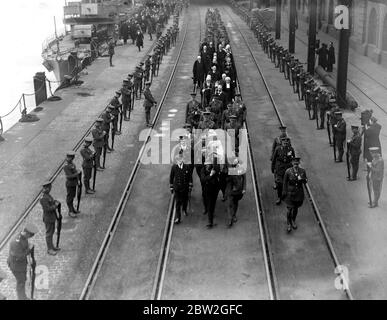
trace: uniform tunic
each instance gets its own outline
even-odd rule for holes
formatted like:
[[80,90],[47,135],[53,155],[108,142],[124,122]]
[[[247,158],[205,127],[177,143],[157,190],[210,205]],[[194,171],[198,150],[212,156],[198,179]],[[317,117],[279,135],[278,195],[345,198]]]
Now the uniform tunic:
[[55,230],[55,223],[57,219],[57,211],[56,213],[57,207],[54,198],[48,193],[44,193],[41,198],[40,201],[43,211],[43,222],[45,223],[46,233],[46,242],[48,250],[53,250],[54,248],[53,241],[53,237]]
[[190,165],[182,164],[180,166],[174,164],[171,169],[170,178],[170,188],[174,188],[173,189],[175,195],[176,203],[176,218],[180,220],[181,218],[181,209],[183,209],[186,213],[190,188],[192,185],[192,173]]

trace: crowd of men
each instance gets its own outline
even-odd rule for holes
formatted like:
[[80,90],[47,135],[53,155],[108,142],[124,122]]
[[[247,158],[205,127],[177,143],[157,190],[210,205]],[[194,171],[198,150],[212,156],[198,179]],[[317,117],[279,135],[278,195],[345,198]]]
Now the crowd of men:
[[[173,26],[168,29],[163,37],[161,33],[161,28],[152,54],[148,55],[145,61],[136,66],[135,72],[131,73],[123,81],[122,87],[117,91],[107,107],[96,121],[90,136],[85,138],[80,153],[82,160],[82,170],[78,169],[74,162],[77,153],[73,151],[67,152],[63,170],[65,175],[66,201],[69,218],[77,218],[80,213],[80,207],[83,191],[87,195],[94,194],[95,190],[97,173],[106,170],[106,159],[108,153],[114,152],[115,137],[121,135],[123,121],[129,121],[135,105],[135,100],[140,100],[144,92],[144,106],[147,124],[150,123],[148,106],[151,101],[153,107],[156,103],[150,91],[150,87],[154,77],[158,76],[159,68],[164,56],[175,45],[179,32],[179,18],[185,2],[177,0],[169,2],[164,6],[160,1],[160,16],[163,16],[163,26],[173,12]],[[30,271],[35,269],[36,263],[34,257],[34,247],[29,245],[28,240],[38,232],[38,227],[29,223],[15,239],[11,241],[8,259],[8,265],[16,279],[16,291],[18,299],[23,300],[28,299],[25,290],[25,285],[27,278],[27,266]],[[52,181],[48,181],[42,184],[43,189],[40,201],[43,212],[43,222],[45,226],[47,254],[51,256],[56,256],[60,250],[60,240],[62,224],[62,204],[51,196]],[[34,286],[32,283],[30,297],[33,298],[33,290]],[[56,242],[53,238],[56,230]],[[74,198],[77,198],[76,205],[74,205]]]
[[[194,89],[191,94],[191,98],[186,107],[186,123],[184,127],[189,134],[180,137],[179,143],[172,152],[176,163],[171,167],[170,182],[171,192],[175,194],[176,206],[176,215],[175,224],[180,224],[182,220],[181,211],[187,216],[193,185],[193,174],[195,169],[201,184],[203,207],[203,214],[208,216],[207,229],[215,227],[214,216],[216,205],[220,191],[223,193],[222,201],[228,201],[228,214],[227,225],[230,229],[237,221],[236,215],[239,203],[246,191],[246,170],[241,160],[238,156],[239,132],[246,118],[246,108],[237,89],[236,71],[227,33],[218,10],[208,9],[205,20],[206,24],[205,36],[199,48],[199,54],[193,66],[193,83]],[[216,129],[234,129],[236,133],[234,141],[234,153],[231,159],[225,159],[225,147],[217,136]],[[200,101],[196,99],[200,92]]]
[[[384,173],[384,167],[381,146],[379,137],[381,128],[376,119],[372,114],[372,110],[367,110],[362,113],[360,125],[356,124],[351,125],[352,136],[347,141],[347,124],[343,117],[343,112],[336,103],[335,94],[318,83],[309,73],[305,71],[302,63],[284,47],[277,43],[265,25],[257,20],[253,20],[251,26],[260,45],[269,58],[289,82],[293,88],[293,92],[298,94],[299,100],[304,100],[309,119],[316,121],[316,130],[327,129],[329,143],[333,148],[334,161],[338,163],[344,162],[344,156],[346,152],[347,176],[348,181],[356,181],[358,177],[359,162],[362,151],[363,137],[364,141],[363,157],[367,162],[367,188],[370,208],[377,207],[380,196]],[[334,51],[332,42],[328,50],[325,44],[315,52],[319,55],[319,63],[326,71],[332,71]],[[374,196],[370,195],[373,191]]]

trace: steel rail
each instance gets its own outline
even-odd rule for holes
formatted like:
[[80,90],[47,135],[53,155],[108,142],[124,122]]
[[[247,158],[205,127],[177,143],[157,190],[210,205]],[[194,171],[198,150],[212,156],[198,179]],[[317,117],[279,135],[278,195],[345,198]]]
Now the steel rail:
[[[159,104],[158,108],[157,108],[153,122],[147,133],[146,138],[141,148],[133,169],[123,193],[101,246],[93,265],[90,271],[80,296],[78,300],[85,300],[89,299],[101,268],[105,260],[108,250],[113,239],[121,218],[124,212],[130,197],[134,182],[141,165],[141,160],[146,150],[146,146],[150,139],[155,125],[159,119],[163,105],[170,90],[172,82],[175,76],[177,66],[180,60],[181,54],[186,38],[188,27],[188,22],[185,22],[185,30],[174,66]],[[173,219],[173,210],[174,196],[171,196],[169,203],[169,209],[167,225],[171,215]],[[162,249],[163,255],[165,251]],[[162,246],[163,249],[164,244]]]
[[[162,293],[165,276],[170,247],[172,241],[173,227],[174,229],[175,212],[173,204],[175,199],[171,199],[169,205],[168,214],[161,247],[160,252],[154,283],[151,296],[151,300],[161,300]],[[200,6],[198,12],[200,24],[199,25],[199,48],[201,43],[202,37],[202,23],[200,11]]]
[[[43,187],[27,207],[22,214],[10,229],[0,243],[0,251],[3,250],[6,245],[14,234],[27,218],[37,204],[38,204],[39,200],[43,193]],[[83,144],[84,140],[90,133],[93,128],[95,121],[94,121],[87,130],[81,137],[71,151],[77,152]],[[63,167],[65,164],[65,160],[63,160],[48,180],[53,183],[62,171]],[[140,61],[144,62],[149,53],[153,50],[156,44],[156,39],[151,47],[147,50],[145,54]],[[107,106],[105,108],[98,117],[100,117],[105,110]]]
[[[335,267],[338,271],[344,284],[344,290],[349,300],[353,300],[354,299],[349,287],[349,285],[345,275],[341,271],[340,267],[341,265],[338,258],[331,241],[327,229],[323,220],[319,209],[316,201],[308,184],[306,184],[305,187],[314,213],[319,225],[321,229],[330,254],[333,260]],[[248,42],[240,28],[228,11],[225,8],[225,11],[229,16],[231,20],[237,28],[243,39],[249,51],[251,56],[263,82],[272,104],[278,120],[281,126],[286,125],[281,116],[272,94],[265,77],[258,63]]]
[[[247,122],[245,122],[244,126],[248,149],[248,156],[251,168],[251,176],[253,184],[254,193],[255,197],[255,203],[257,214],[258,225],[262,250],[269,295],[270,300],[280,300],[278,287],[274,264],[271,253],[272,251],[269,239],[269,234],[266,221],[265,212],[263,205],[262,195],[261,191],[257,177],[258,176],[251,145],[251,141],[248,128]],[[237,76],[237,92],[241,94],[241,97],[243,97],[242,92],[239,81]],[[231,37],[229,37],[230,41],[235,42],[231,40]],[[237,75],[238,74],[237,70],[235,70]]]

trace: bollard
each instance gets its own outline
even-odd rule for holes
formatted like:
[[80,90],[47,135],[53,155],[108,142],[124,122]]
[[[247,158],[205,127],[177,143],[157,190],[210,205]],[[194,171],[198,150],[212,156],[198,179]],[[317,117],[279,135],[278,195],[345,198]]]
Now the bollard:
[[40,105],[43,102],[47,100],[47,96],[46,79],[45,72],[37,72],[33,78],[35,97],[35,101],[36,107]]

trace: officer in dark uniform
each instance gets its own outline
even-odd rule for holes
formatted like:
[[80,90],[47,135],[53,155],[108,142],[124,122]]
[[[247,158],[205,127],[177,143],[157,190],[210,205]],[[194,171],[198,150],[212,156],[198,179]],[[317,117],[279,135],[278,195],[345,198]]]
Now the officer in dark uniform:
[[247,111],[246,105],[245,105],[241,99],[241,95],[242,94],[239,93],[235,94],[235,101],[233,105],[233,109],[237,118],[238,125],[242,128],[245,121],[246,121]]
[[93,141],[93,145],[95,152],[95,159],[97,166],[97,170],[100,171],[104,171],[101,167],[100,158],[101,158],[102,150],[105,144],[105,140],[106,132],[102,130],[103,118],[98,118],[95,124],[95,128],[92,131]]
[[207,160],[205,165],[201,168],[201,175],[202,193],[205,210],[204,214],[208,214],[208,223],[207,228],[210,229],[214,227],[214,214],[217,200],[220,189],[220,169],[218,165],[213,164]]
[[90,148],[91,144],[93,143],[93,139],[91,138],[85,138],[85,142],[84,146],[81,150],[80,152],[83,159],[83,165],[82,163],[83,173],[83,179],[84,185],[86,190],[85,191],[86,194],[93,194],[96,192],[90,188],[90,180],[92,175],[92,171],[94,166],[95,154]]
[[348,141],[348,150],[350,157],[350,162],[352,169],[352,176],[347,179],[351,181],[357,180],[357,174],[359,167],[359,160],[361,152],[362,140],[361,136],[359,132],[359,126],[354,126],[352,125],[351,127],[353,135],[351,139],[349,140]]
[[43,184],[43,194],[40,200],[41,205],[43,210],[43,221],[45,225],[46,232],[46,236],[47,252],[50,255],[55,256],[60,249],[53,246],[53,236],[55,232],[55,224],[57,220],[57,211],[60,204],[58,201],[53,198],[50,194],[52,187],[51,182],[47,182]]
[[146,122],[146,126],[150,127],[151,126],[150,119],[151,108],[154,106],[156,107],[157,103],[158,102],[154,99],[150,90],[151,82],[147,82],[146,85],[144,93],[145,100],[144,101],[145,114]]
[[197,112],[201,109],[201,105],[196,99],[196,92],[192,92],[191,95],[192,100],[187,103],[186,110],[186,123],[191,123],[189,124],[194,125],[192,122],[192,118],[195,112]]
[[372,208],[378,207],[378,201],[380,197],[381,193],[384,175],[384,161],[381,155],[381,153],[380,148],[376,147],[373,147],[369,149],[373,158],[371,164],[369,161],[367,164],[368,168],[369,166],[370,177],[372,184],[372,188],[374,195],[374,200],[370,206]]
[[113,107],[111,114],[114,116],[113,123],[113,128],[112,128],[116,136],[117,135],[121,135],[121,133],[118,129],[118,126],[119,116],[121,112],[122,105],[119,100],[119,99],[121,95],[121,91],[116,91],[114,96],[110,103],[111,107],[112,105]]
[[290,139],[284,136],[281,140],[281,146],[277,147],[273,155],[272,164],[271,168],[272,172],[275,176],[276,187],[278,198],[276,202],[277,205],[281,204],[282,198],[283,181],[286,170],[292,166],[292,160],[295,156],[294,150],[290,144]]
[[203,117],[202,121],[199,122],[198,128],[202,130],[214,129],[215,127],[215,122],[210,119],[211,113],[212,112],[206,111],[204,112],[203,113]]
[[114,118],[114,117],[112,114],[113,107],[112,106],[108,106],[106,110],[103,112],[101,116],[103,120],[102,128],[105,133],[106,131],[105,140],[105,144],[108,151],[109,154],[113,149],[109,147],[109,142],[111,123],[113,122]]
[[286,138],[288,137],[287,132],[287,127],[285,126],[280,126],[279,128],[280,132],[281,132],[279,136],[275,138],[273,142],[271,156],[270,161],[274,160],[273,159],[274,153],[277,147],[281,146],[281,140],[282,138]]
[[320,93],[318,97],[318,108],[319,112],[320,124],[318,127],[319,130],[325,129],[325,116],[327,111],[329,107],[329,99],[328,94],[324,91],[320,91]]
[[82,182],[79,181],[80,175],[80,171],[77,170],[75,165],[73,161],[75,157],[75,152],[72,151],[67,153],[66,163],[64,167],[64,171],[66,176],[66,186],[67,194],[66,201],[69,211],[69,216],[74,219],[80,212],[75,209],[73,205],[73,201],[76,195],[77,185]]
[[334,137],[336,144],[334,147],[337,148],[339,153],[337,162],[343,162],[344,148],[344,144],[346,140],[346,123],[342,116],[342,112],[335,112],[335,116],[337,121],[335,125],[333,125],[333,131]]
[[18,300],[28,300],[25,291],[25,283],[27,279],[27,258],[31,252],[31,248],[28,242],[28,239],[33,237],[38,231],[37,227],[29,223],[23,230],[11,243],[7,263],[9,267],[16,279],[16,289]]
[[288,212],[287,213],[287,233],[291,232],[292,228],[297,230],[296,219],[298,213],[298,209],[302,206],[304,199],[304,192],[303,187],[307,182],[307,178],[305,170],[299,166],[300,162],[300,158],[294,157],[292,160],[292,167],[286,170],[283,181],[283,196],[287,205]]
[[175,224],[181,224],[181,209],[183,209],[185,215],[187,216],[187,208],[188,204],[189,194],[192,190],[193,186],[192,175],[190,165],[185,164],[183,160],[183,154],[181,153],[175,157],[176,163],[172,166],[170,176],[170,188],[171,192],[175,194],[176,208],[176,215]]
[[238,209],[239,202],[243,197],[246,192],[246,170],[242,167],[239,159],[236,158],[231,161],[232,168],[229,171],[229,173],[226,179],[226,197],[228,201],[228,210],[229,220],[228,227],[232,227],[233,224],[237,222],[236,214]]

